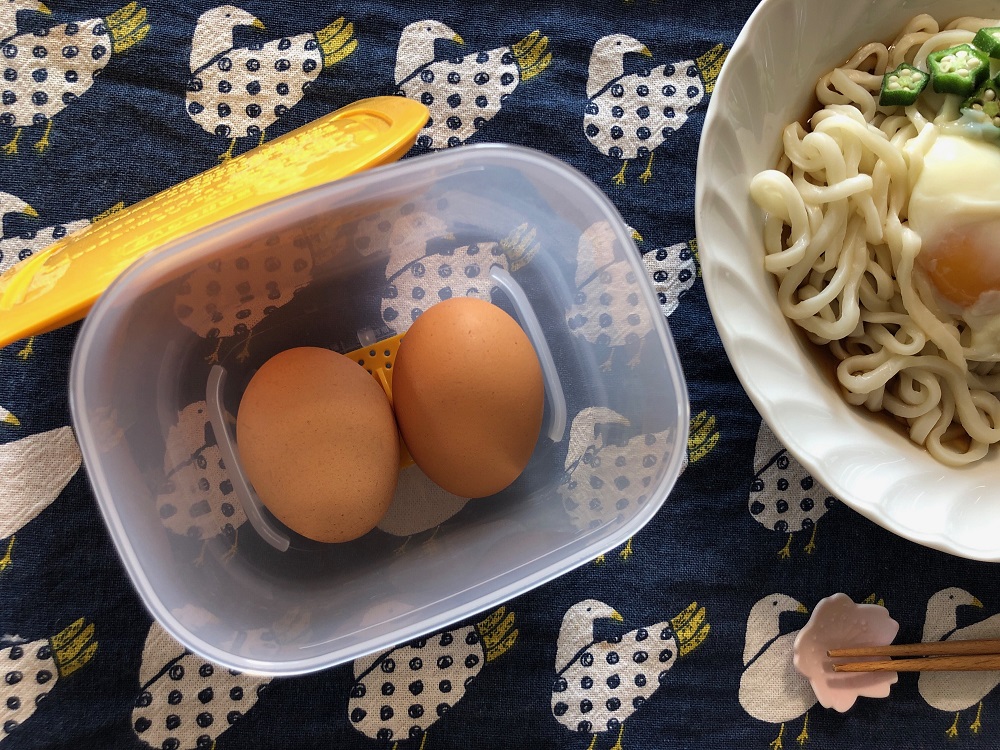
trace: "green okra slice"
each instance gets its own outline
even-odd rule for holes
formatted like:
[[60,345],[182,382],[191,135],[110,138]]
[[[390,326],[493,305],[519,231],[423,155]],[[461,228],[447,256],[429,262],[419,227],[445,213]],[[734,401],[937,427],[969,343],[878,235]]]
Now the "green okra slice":
[[1000,58],[1000,27],[984,27],[977,32],[972,42],[975,47],[981,50],[991,58]]
[[926,72],[906,63],[902,63],[895,69],[886,73],[883,77],[880,93],[879,104],[883,106],[905,106],[915,103],[920,93],[926,86],[930,77]]
[[934,91],[941,93],[952,93],[967,97],[973,94],[989,75],[989,59],[985,53],[968,44],[961,44],[929,54],[927,62]]
[[961,110],[972,110],[981,112],[992,121],[993,126],[1000,127],[1000,84],[994,78],[985,82],[972,96],[965,100],[961,106]]

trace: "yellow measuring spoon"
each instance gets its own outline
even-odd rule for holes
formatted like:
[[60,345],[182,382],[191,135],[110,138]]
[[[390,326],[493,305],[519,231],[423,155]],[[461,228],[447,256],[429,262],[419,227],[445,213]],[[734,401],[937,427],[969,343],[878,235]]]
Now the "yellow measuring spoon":
[[30,335],[46,332],[83,318],[106,287],[139,257],[156,248],[216,222],[284,196],[399,159],[412,147],[417,135],[428,119],[428,110],[423,105],[403,97],[387,96],[358,101],[152,196],[59,241],[9,269],[0,278],[0,348]]

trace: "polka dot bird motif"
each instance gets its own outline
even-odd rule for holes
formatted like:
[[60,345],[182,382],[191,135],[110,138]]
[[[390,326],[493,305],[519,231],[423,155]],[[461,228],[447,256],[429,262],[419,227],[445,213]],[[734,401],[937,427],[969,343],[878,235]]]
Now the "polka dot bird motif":
[[229,148],[218,157],[223,161],[232,157],[238,139],[251,138],[262,144],[267,129],[297,104],[322,71],[344,60],[357,48],[353,25],[341,17],[318,31],[283,37],[245,47],[234,47],[233,31],[236,27],[245,26],[265,31],[264,23],[249,12],[232,5],[225,5],[207,11],[200,16],[193,35],[186,103],[188,115],[208,133],[230,140]]
[[51,700],[60,682],[69,678],[92,659],[98,648],[98,643],[95,639],[95,626],[81,617],[53,637],[32,641],[6,635],[0,642],[0,671],[3,675],[3,682],[0,686],[0,720],[2,727],[0,743],[10,735],[22,733],[21,725],[29,720],[43,701]]
[[146,746],[168,750],[185,750],[214,748],[217,739],[254,707],[269,684],[269,679],[248,675],[213,664],[187,651],[155,622],[151,627],[145,643],[139,675],[140,689],[132,711],[132,726],[135,734]]
[[425,104],[430,109],[430,119],[418,136],[417,145],[430,149],[438,149],[460,145],[472,137],[496,115],[521,83],[530,80],[548,68],[553,56],[548,50],[548,38],[536,30],[515,44],[479,52],[463,52],[447,59],[436,60],[435,42],[440,39],[463,45],[465,41],[454,30],[439,21],[425,20],[409,24],[403,31],[398,45],[395,78],[401,94]]
[[837,502],[830,492],[806,472],[805,468],[787,452],[763,420],[758,433],[754,464],[756,472],[748,494],[748,508],[752,517],[767,529],[788,535],[786,545],[778,552],[781,558],[790,558],[792,538],[797,532],[808,532],[811,536],[802,549],[809,555],[815,550],[817,523]]
[[0,3],[0,40],[5,41],[16,35],[18,30],[17,15],[23,11],[47,15],[51,15],[51,10],[43,3],[36,0],[8,0]]
[[622,615],[605,603],[591,599],[577,603],[565,613],[559,634],[555,664],[556,676],[552,686],[551,707],[554,718],[570,731],[592,736],[588,750],[595,750],[599,735],[612,732],[617,738],[613,748],[621,750],[627,720],[653,698],[654,694],[669,683],[668,674],[678,659],[687,656],[705,641],[710,631],[705,609],[694,602],[670,620],[634,629],[620,636],[598,641],[594,632],[595,623],[601,619],[623,622]]
[[114,55],[124,53],[143,40],[150,30],[146,9],[133,2],[103,17],[71,22],[9,37],[0,42],[0,64],[3,68],[2,93],[0,97],[0,124],[14,129],[14,136],[3,148],[8,155],[18,154],[21,132],[26,128],[44,128],[43,133],[32,147],[39,154],[48,148],[54,117],[87,92]]
[[585,109],[583,127],[586,136],[601,153],[624,162],[612,181],[617,185],[625,185],[628,162],[634,159],[647,159],[646,168],[638,177],[645,184],[652,178],[653,152],[685,124],[691,111],[700,104],[706,93],[711,91],[726,54],[721,44],[694,60],[676,62],[625,75],[625,54],[636,53],[649,58],[654,57],[647,46],[633,37],[621,33],[602,37],[595,45],[590,58],[587,86],[588,102]]
[[200,401],[188,406],[179,413],[177,423],[169,429],[166,442],[166,455],[164,461],[164,484],[156,499],[156,507],[160,518],[165,527],[177,535],[207,541],[221,534],[231,543],[230,555],[235,552],[239,527],[248,520],[233,488],[208,416],[206,402]]
[[443,716],[454,709],[483,668],[507,652],[518,638],[514,614],[502,606],[479,623],[436,634],[393,649],[355,660],[354,678],[347,710],[351,726],[372,739],[396,742],[419,739],[422,748],[429,728]]
[[[634,367],[639,361],[643,337],[652,331],[652,315],[635,288],[638,278],[630,264],[623,259],[623,252],[635,252],[634,244],[625,249],[620,246],[609,223],[601,221],[593,224],[582,234],[578,242],[575,282],[576,288],[572,303],[566,313],[566,319],[569,330],[589,342],[605,349],[606,353],[601,368],[606,371],[611,369],[613,357],[621,350],[629,355],[628,367]],[[641,239],[637,233],[633,231],[633,239]]]

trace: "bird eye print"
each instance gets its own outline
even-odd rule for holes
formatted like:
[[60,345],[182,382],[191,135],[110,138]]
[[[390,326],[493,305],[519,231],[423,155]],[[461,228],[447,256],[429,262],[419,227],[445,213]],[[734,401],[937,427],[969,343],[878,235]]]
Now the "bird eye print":
[[12,130],[14,135],[2,148],[4,153],[11,156],[19,153],[22,131],[30,129],[42,132],[31,148],[39,155],[49,148],[54,118],[87,92],[113,57],[125,53],[144,39],[150,30],[146,9],[133,1],[104,17],[71,22],[17,35],[16,12],[22,8],[39,10],[41,3],[25,2],[15,4],[0,15],[0,25],[5,26],[0,44],[0,66],[3,70],[2,93],[0,97],[0,124]]
[[442,39],[464,46],[463,38],[443,23],[425,20],[410,24],[403,31],[398,45],[394,79],[400,93],[426,105],[430,111],[430,119],[418,136],[417,145],[427,149],[438,149],[460,145],[470,139],[496,115],[519,86],[545,71],[551,65],[552,53],[548,51],[548,38],[536,30],[515,44],[484,51],[468,51],[447,59],[436,59],[435,40]]
[[191,119],[208,133],[229,141],[228,148],[220,154],[219,161],[226,161],[233,156],[239,140],[248,139],[253,147],[264,142],[267,130],[287,114],[302,98],[320,74],[350,56],[358,46],[352,23],[341,17],[316,31],[290,36],[279,36],[266,42],[236,48],[233,36],[234,29],[243,26],[266,32],[265,24],[251,13],[235,6],[225,5],[207,11],[199,17],[192,40],[190,59],[190,76],[187,83],[186,110]]
[[602,153],[624,163],[612,181],[617,186],[626,186],[629,162],[636,159],[646,160],[646,168],[638,176],[643,185],[653,178],[653,152],[685,124],[689,115],[712,89],[727,52],[721,44],[695,59],[673,62],[626,75],[624,55],[634,53],[652,59],[653,55],[647,46],[631,36],[616,34],[600,38],[592,49],[586,92],[588,101],[585,107],[583,129],[590,143]]
[[617,737],[614,747],[625,748],[624,737],[628,721],[642,722],[643,705],[656,702],[658,691],[669,692],[669,672],[678,660],[687,657],[707,639],[712,626],[706,621],[706,609],[693,602],[677,615],[668,620],[632,629],[623,634],[600,639],[594,634],[597,621],[608,620],[624,623],[624,617],[609,605],[597,600],[585,600],[574,605],[565,614],[559,631],[550,706],[554,718],[568,730],[591,738],[588,750],[595,750],[600,735]]

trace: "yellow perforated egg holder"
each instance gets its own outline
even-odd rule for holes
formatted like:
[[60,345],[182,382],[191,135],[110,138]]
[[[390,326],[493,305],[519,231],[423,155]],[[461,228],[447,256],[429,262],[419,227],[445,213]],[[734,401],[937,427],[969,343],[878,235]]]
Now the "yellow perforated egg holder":
[[[374,343],[369,346],[356,349],[344,355],[367,370],[382,387],[391,405],[393,401],[392,392],[392,383],[393,367],[400,342],[405,334],[401,333],[397,335]],[[400,469],[415,465],[400,435],[399,439],[400,449]]]

